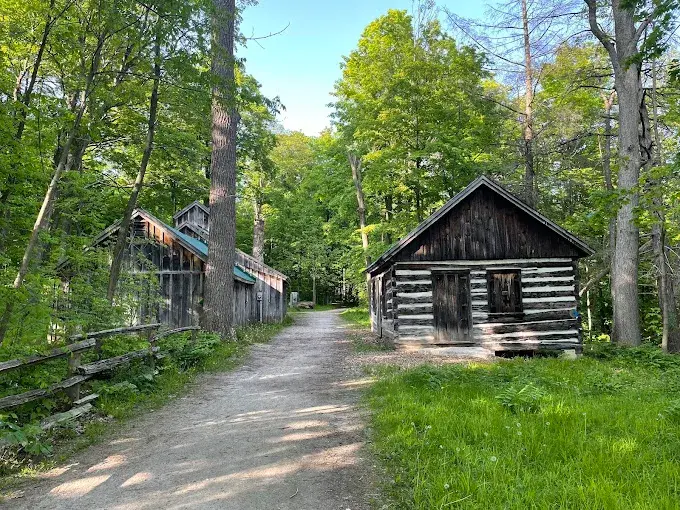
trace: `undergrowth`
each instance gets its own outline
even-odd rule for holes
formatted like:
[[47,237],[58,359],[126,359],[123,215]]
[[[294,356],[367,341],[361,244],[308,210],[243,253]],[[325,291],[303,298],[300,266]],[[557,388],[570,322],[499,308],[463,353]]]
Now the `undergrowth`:
[[680,357],[665,355],[655,348],[624,349],[610,347],[586,348],[586,356],[578,360],[552,359],[509,360],[491,364],[424,366],[408,370],[385,368],[378,370],[379,380],[366,397],[372,411],[372,435],[374,448],[390,477],[384,488],[393,508],[406,509],[491,508],[676,509],[680,507]]
[[[75,452],[99,440],[103,436],[115,429],[117,424],[131,417],[157,408],[186,391],[187,387],[200,373],[226,371],[238,365],[252,344],[266,342],[292,320],[287,316],[282,324],[267,324],[246,326],[237,330],[237,342],[222,342],[217,335],[201,332],[192,343],[190,333],[175,334],[159,340],[158,345],[167,355],[153,368],[143,361],[137,361],[115,371],[106,379],[90,381],[88,385],[82,387],[83,393],[92,392],[101,395],[95,403],[97,413],[83,425],[71,424],[45,436],[36,423],[61,409],[69,408],[65,398],[43,399],[0,415],[0,444],[5,444],[0,461],[0,489],[11,487],[16,481],[62,462]],[[63,363],[50,362],[50,370],[46,370],[40,365],[16,372],[13,380],[6,378],[0,381],[0,391],[9,394],[46,386],[63,378],[66,370],[65,361],[57,360]],[[104,358],[149,345],[142,338],[128,336],[126,340],[104,341]]]

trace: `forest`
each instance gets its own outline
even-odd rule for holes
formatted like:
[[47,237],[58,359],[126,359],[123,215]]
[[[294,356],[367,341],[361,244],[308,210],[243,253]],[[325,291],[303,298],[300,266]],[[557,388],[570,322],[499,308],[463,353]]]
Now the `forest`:
[[[290,277],[290,290],[318,303],[366,302],[364,267],[477,176],[488,175],[588,243],[597,253],[581,262],[581,308],[586,339],[634,345],[647,341],[673,351],[680,349],[677,303],[679,259],[678,152],[680,117],[676,32],[676,2],[510,1],[491,6],[485,19],[465,19],[429,0],[417,1],[410,11],[390,10],[366,26],[354,49],[338,63],[343,73],[332,90],[332,119],[319,137],[285,130],[276,119],[285,108],[278,97],[266,97],[238,49],[254,42],[239,31],[238,14],[233,21],[236,58],[216,67],[222,42],[215,3],[205,0],[115,0],[1,0],[0,5],[0,299],[2,349],[32,350],[60,331],[91,331],[124,324],[127,302],[114,296],[140,284],[123,270],[119,277],[100,265],[101,251],[87,248],[102,230],[138,206],[165,221],[194,199],[208,204],[216,161],[214,92],[224,86],[231,98],[236,141],[235,212],[218,215],[235,222],[235,245]],[[67,307],[56,304],[64,259],[74,266]]]

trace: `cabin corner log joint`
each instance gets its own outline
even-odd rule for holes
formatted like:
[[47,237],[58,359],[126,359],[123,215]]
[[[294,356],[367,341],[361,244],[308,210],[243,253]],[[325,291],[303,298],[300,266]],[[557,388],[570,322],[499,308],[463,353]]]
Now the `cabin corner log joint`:
[[[196,200],[173,216],[173,226],[165,223],[140,207],[134,211],[131,221],[130,242],[125,255],[124,266],[132,274],[152,276],[157,292],[148,291],[146,296],[137,295],[138,308],[129,319],[131,323],[143,323],[152,320],[178,327],[201,325],[203,321],[203,301],[206,265],[208,254],[209,208]],[[241,325],[258,322],[281,322],[286,315],[288,282],[287,276],[237,249],[233,274],[234,282],[234,324]],[[94,241],[93,247],[106,247],[114,244],[120,222],[116,222],[101,233]]]
[[481,346],[493,351],[533,351],[545,349],[573,349],[580,352],[582,344],[580,318],[578,312],[578,259],[590,255],[594,252],[582,241],[530,207],[489,178],[481,176],[389,249],[367,268],[370,279],[370,313],[373,332],[392,338],[398,348],[417,348],[425,346]]

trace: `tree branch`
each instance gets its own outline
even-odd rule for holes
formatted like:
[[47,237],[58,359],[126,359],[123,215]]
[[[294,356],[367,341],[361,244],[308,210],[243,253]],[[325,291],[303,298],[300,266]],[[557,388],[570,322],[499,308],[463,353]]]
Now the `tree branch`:
[[609,35],[602,30],[597,21],[597,0],[584,0],[588,7],[588,18],[590,29],[593,34],[601,43],[610,55],[613,65],[616,66],[618,62],[618,58],[616,49]]

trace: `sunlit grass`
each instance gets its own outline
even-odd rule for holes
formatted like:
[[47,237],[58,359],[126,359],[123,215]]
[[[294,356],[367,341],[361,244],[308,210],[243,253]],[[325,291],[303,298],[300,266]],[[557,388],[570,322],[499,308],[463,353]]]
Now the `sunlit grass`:
[[440,509],[457,507],[513,509],[550,508],[619,509],[623,508],[680,509],[680,420],[672,413],[680,388],[680,363],[661,368],[614,358],[604,361],[586,358],[573,361],[557,359],[514,360],[490,365],[423,367],[406,371],[386,370],[367,397],[372,411],[373,444],[389,475],[385,490],[397,508]]
[[343,319],[352,324],[363,327],[368,328],[370,327],[370,319],[367,308],[363,307],[357,307],[344,310],[340,315]]

